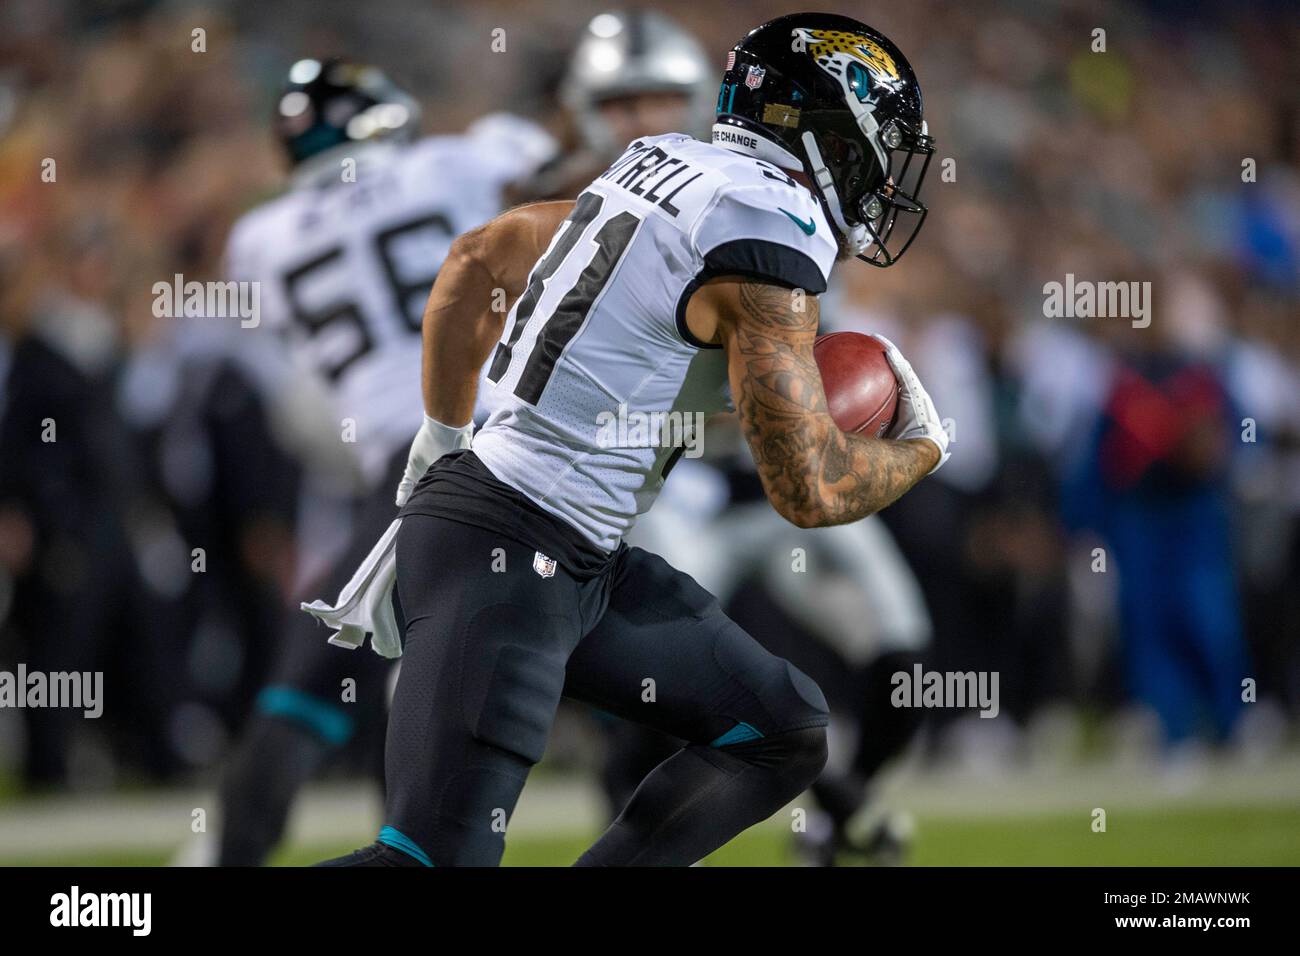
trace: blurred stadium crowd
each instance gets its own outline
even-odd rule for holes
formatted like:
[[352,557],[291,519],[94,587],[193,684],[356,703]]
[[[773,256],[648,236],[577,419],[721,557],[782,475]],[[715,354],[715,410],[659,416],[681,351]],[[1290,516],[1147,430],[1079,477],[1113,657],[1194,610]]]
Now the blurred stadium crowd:
[[[954,430],[953,461],[883,516],[921,584],[933,626],[932,666],[1000,672],[1005,721],[949,721],[930,737],[934,754],[1016,756],[1025,731],[1046,715],[1153,715],[1118,726],[1187,751],[1211,741],[1260,748],[1279,745],[1300,716],[1300,15],[1289,5],[922,2],[842,7],[893,36],[919,71],[939,149],[927,189],[930,226],[902,265],[886,271],[849,267],[822,309],[829,327],[887,331],[910,357]],[[284,172],[267,124],[284,69],[299,56],[336,52],[377,63],[419,95],[430,131],[453,131],[494,109],[534,116],[565,142],[576,136],[555,97],[568,46],[599,5],[393,0],[385,4],[8,0],[0,19],[0,669],[105,670],[114,700],[94,727],[66,711],[0,712],[0,758],[28,786],[98,786],[129,776],[171,780],[217,764],[269,669],[281,615],[347,526],[340,502],[355,478],[334,424],[313,416],[312,383],[295,380],[235,320],[154,318],[153,283],[221,277],[226,231],[240,213],[278,188]],[[1085,279],[1152,283],[1153,320],[1045,318],[1043,285]],[[699,4],[655,2],[698,36],[719,66],[738,29],[790,10],[779,3]],[[726,466],[735,497],[749,495],[743,465]],[[1256,677],[1258,702],[1243,705],[1240,673]],[[506,52],[488,52],[494,28],[505,29]],[[193,29],[204,29],[205,52],[192,51]],[[372,736],[352,756],[374,755]]]

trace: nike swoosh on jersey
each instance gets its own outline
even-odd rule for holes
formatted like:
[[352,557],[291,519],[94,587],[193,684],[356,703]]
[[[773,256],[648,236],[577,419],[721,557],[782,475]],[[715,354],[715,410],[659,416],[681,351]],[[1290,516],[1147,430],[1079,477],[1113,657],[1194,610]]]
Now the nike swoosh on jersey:
[[806,222],[783,208],[779,207],[780,211],[787,215],[805,234],[810,236],[814,234],[816,228],[815,221],[812,217]]

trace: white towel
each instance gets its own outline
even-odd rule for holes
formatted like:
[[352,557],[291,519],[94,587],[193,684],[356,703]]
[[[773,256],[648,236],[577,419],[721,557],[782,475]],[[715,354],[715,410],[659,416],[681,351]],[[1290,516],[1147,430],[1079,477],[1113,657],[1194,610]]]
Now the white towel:
[[402,655],[401,639],[392,606],[392,595],[396,573],[395,539],[401,522],[399,518],[392,522],[338,596],[334,607],[321,600],[301,604],[301,608],[337,632],[329,637],[329,643],[354,650],[363,644],[367,633],[372,634],[371,648],[385,658],[396,658]]

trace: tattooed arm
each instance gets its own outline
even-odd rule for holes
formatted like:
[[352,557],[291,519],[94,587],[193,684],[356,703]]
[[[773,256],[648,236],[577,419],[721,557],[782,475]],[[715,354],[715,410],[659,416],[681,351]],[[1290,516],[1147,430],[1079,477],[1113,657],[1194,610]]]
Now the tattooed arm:
[[799,312],[790,289],[731,277],[705,285],[690,302],[687,318],[693,332],[705,341],[719,341],[726,350],[733,397],[766,494],[779,514],[800,528],[850,523],[884,508],[905,493],[940,462],[940,449],[929,439],[877,439],[841,432],[831,418],[813,351],[820,310],[815,296],[803,297]]
[[422,385],[426,415],[442,423],[468,422],[472,417],[480,369],[501,333],[506,312],[525,287],[527,276],[572,207],[571,200],[519,206],[456,239],[440,269],[424,311]]

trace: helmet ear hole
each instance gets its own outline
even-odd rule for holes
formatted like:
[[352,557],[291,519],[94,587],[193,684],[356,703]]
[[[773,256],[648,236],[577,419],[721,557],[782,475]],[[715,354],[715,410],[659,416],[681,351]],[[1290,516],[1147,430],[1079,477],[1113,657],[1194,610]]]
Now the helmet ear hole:
[[881,131],[881,139],[885,146],[891,150],[896,149],[902,144],[902,133],[895,121],[891,119]]

